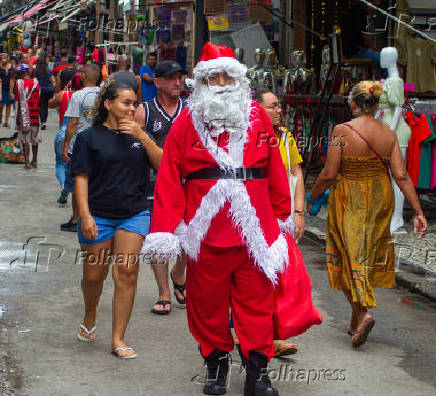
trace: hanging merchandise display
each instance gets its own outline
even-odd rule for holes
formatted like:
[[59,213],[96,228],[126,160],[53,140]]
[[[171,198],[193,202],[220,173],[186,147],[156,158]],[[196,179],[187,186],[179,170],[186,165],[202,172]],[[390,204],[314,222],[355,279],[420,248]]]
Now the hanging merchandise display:
[[149,18],[149,26],[145,24],[140,28],[138,41],[143,45],[148,47],[146,52],[157,52],[159,61],[169,60],[176,61],[188,69],[192,68],[194,60],[193,53],[194,48],[193,44],[194,34],[192,30],[193,24],[193,6],[186,3],[180,3],[174,3],[160,4],[150,9]]
[[223,14],[225,11],[225,1],[223,0],[204,0],[204,15],[206,15]]
[[[423,159],[423,163],[427,164],[429,160],[428,151],[428,144],[434,140],[431,127],[432,121],[430,116],[426,114],[421,114],[409,111],[407,114],[407,121],[411,129],[411,137],[407,153],[408,172],[415,187],[419,187],[419,182],[421,178],[421,187],[424,180],[420,176],[421,169],[425,169],[426,165],[421,168],[421,162]],[[423,148],[424,150],[424,156],[422,156]]]
[[407,153],[408,163],[408,171],[413,182],[418,191],[423,192],[436,191],[436,94],[426,94],[423,100],[418,92],[408,95],[414,97],[409,100],[407,115],[406,119],[411,129],[411,137]]
[[[245,54],[244,63],[250,68],[256,65],[254,54],[257,48],[268,50],[269,49],[275,49],[275,58],[279,54],[280,26],[278,19],[273,17],[271,11],[266,4],[271,2],[250,1],[240,0],[233,0],[229,1],[222,1],[221,13],[207,14],[206,19],[208,26],[208,40],[214,44],[233,47],[243,50]],[[280,6],[280,0],[275,0],[276,5]],[[275,64],[273,69],[277,68]]]

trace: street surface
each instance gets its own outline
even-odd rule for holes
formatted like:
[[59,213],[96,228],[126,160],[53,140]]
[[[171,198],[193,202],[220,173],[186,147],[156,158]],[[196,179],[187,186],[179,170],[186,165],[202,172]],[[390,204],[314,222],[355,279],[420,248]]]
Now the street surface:
[[[58,118],[54,111],[49,111],[48,130],[42,132],[43,142],[40,147],[39,168],[25,171],[22,165],[0,163],[0,395],[63,396],[110,396],[114,395],[193,396],[202,394],[201,382],[205,372],[196,344],[188,331],[185,310],[180,308],[174,300],[172,314],[159,318],[148,311],[158,295],[150,266],[142,263],[135,305],[126,340],[138,353],[138,360],[121,361],[110,354],[112,281],[109,276],[102,295],[97,324],[97,339],[93,344],[76,340],[77,329],[83,314],[83,301],[80,287],[81,267],[77,260],[78,244],[76,234],[59,231],[59,224],[68,220],[71,212],[70,202],[64,207],[57,205],[58,185],[55,177],[53,144]],[[292,340],[299,345],[299,352],[289,358],[273,359],[271,377],[281,395],[381,395],[428,396],[436,394],[436,303],[401,288],[377,290],[377,307],[374,313],[376,324],[367,343],[358,349],[352,349],[349,335],[345,333],[350,314],[345,298],[341,293],[330,290],[324,260],[324,248],[319,241],[306,237],[300,245],[312,279],[315,304],[323,316],[324,322]],[[242,395],[245,373],[239,374],[239,356],[234,352],[228,396]],[[0,137],[11,136],[3,127],[0,131]]]

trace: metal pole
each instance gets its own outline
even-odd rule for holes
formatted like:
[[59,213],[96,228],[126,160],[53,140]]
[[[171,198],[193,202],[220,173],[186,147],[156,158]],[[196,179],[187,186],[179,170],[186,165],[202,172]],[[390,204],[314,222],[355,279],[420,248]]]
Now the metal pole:
[[200,58],[201,52],[204,45],[207,40],[206,35],[206,27],[204,11],[204,0],[197,0],[195,4],[195,30],[194,35],[195,33],[194,46],[194,64]]

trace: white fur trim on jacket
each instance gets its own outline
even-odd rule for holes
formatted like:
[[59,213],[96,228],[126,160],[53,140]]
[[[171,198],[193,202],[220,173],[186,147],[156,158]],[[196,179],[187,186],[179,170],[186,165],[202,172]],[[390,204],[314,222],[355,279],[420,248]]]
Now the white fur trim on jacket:
[[292,213],[286,220],[283,220],[277,219],[281,232],[291,234],[295,239],[296,235],[296,226],[293,217]]
[[147,235],[141,250],[141,254],[149,254],[152,258],[156,258],[160,260],[174,259],[181,254],[181,246],[178,238],[174,234],[163,232],[155,232]]
[[226,201],[230,202],[230,213],[234,225],[238,230],[250,256],[254,261],[256,266],[263,271],[273,284],[277,284],[277,276],[288,262],[288,245],[282,233],[270,247],[266,242],[256,211],[252,205],[247,191],[243,182],[239,180],[220,179],[203,198],[201,203],[188,225],[182,221],[176,229],[175,234],[179,239],[183,249],[190,258],[196,261],[199,255],[201,244],[209,229],[212,220],[224,205]]
[[193,71],[194,77],[205,77],[210,71],[217,70],[225,70],[231,73],[237,73],[244,77],[247,71],[247,67],[234,58],[228,57],[222,57],[206,61],[202,61],[198,62]]

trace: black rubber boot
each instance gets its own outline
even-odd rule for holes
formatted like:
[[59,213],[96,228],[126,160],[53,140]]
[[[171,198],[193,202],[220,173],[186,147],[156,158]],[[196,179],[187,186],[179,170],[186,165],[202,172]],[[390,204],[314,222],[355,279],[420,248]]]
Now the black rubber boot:
[[242,351],[239,343],[237,346],[237,348],[238,352],[241,359],[241,363],[244,368],[246,368],[247,364],[247,360],[243,354],[242,355]]
[[227,388],[227,378],[229,367],[228,353],[215,349],[205,360],[207,367],[207,375],[203,389],[203,393],[209,395],[225,395]]
[[266,355],[256,350],[250,350],[248,362],[246,369],[246,379],[244,387],[244,396],[279,396],[278,391],[271,386],[271,382],[268,376],[268,360]]

